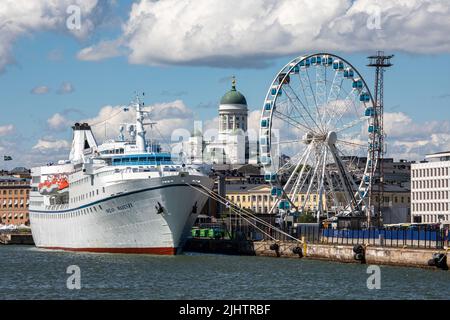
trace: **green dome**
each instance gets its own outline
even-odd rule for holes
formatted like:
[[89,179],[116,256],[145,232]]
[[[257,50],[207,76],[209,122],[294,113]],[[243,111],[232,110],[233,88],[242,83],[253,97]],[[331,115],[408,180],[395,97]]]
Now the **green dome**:
[[247,105],[246,99],[243,94],[236,90],[235,82],[234,78],[233,78],[231,91],[229,91],[221,98],[220,103],[222,105],[232,104],[236,104]]

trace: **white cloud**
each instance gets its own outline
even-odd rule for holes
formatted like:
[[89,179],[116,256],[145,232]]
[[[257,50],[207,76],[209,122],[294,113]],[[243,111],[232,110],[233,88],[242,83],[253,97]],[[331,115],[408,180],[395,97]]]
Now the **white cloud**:
[[50,89],[48,86],[38,86],[34,88],[31,91],[32,94],[36,94],[38,95],[45,94],[49,93]]
[[124,123],[135,123],[135,118],[134,113],[129,111],[125,112],[121,106],[112,106],[108,105],[101,108],[99,112],[95,117],[81,120],[80,123],[88,123],[91,127],[94,135],[98,143],[100,143],[104,140],[118,137],[119,131],[119,126]]
[[57,92],[59,94],[67,94],[71,93],[75,90],[73,86],[70,82],[63,82]]
[[[412,160],[422,160],[426,154],[450,149],[450,120],[421,122],[415,121],[405,113],[397,112],[395,113],[385,113],[384,125],[387,136],[387,152],[386,157],[402,158]],[[131,109],[125,113],[122,106],[103,106],[95,117],[82,120],[68,120],[64,114],[55,114],[47,120],[49,128],[56,130],[66,129],[72,122],[86,122],[90,124],[98,143],[102,143],[105,139],[116,138],[119,134],[119,126],[125,123],[135,123],[135,112]],[[159,103],[145,107],[150,111],[150,118],[157,122],[153,131],[148,128],[147,138],[151,136],[161,142],[170,141],[171,134],[177,129],[182,129],[186,132],[191,132],[194,124],[193,111],[180,100],[176,100],[171,102]],[[32,150],[52,152],[56,154],[62,154],[62,150],[66,151],[69,146],[67,141],[48,138],[41,138]],[[253,110],[248,113],[248,129],[254,133],[259,134],[260,118],[260,110]],[[275,127],[289,132],[282,132],[283,138],[300,139],[295,128],[282,127],[274,119]],[[218,117],[203,121],[203,132],[218,129]],[[367,133],[365,129],[363,135],[357,131],[348,140],[364,145]],[[299,151],[303,145],[289,145],[280,151],[293,154]],[[349,148],[353,151],[360,148]],[[0,126],[0,136],[2,131]]]
[[422,138],[429,138],[433,134],[450,133],[450,120],[443,120],[427,121],[419,123],[413,121],[411,117],[405,113],[401,112],[396,112],[394,113],[384,113],[384,128],[387,135],[392,139],[413,140],[419,140]]
[[[85,38],[92,33],[95,27],[102,22],[103,16],[108,12],[107,8],[111,5],[111,1],[85,0],[55,0],[51,1],[45,0],[21,1],[13,0],[2,0],[0,7],[0,45],[0,73],[5,70],[6,65],[15,62],[12,53],[13,46],[17,39],[23,36],[29,35],[35,32],[46,31],[53,31],[64,32],[80,39]],[[69,5],[75,5],[80,8],[81,18],[81,24],[79,29],[69,29],[66,25],[66,21],[70,15],[66,12]]]
[[73,121],[66,119],[66,117],[65,116],[60,114],[61,113],[57,113],[55,114],[47,120],[48,127],[52,130],[61,131],[67,130],[68,125],[69,127],[72,122]]
[[[391,51],[399,50],[415,53],[450,53],[450,43],[447,38],[450,31],[450,3],[446,0],[336,0],[311,1],[307,0],[232,0],[228,1],[216,0],[172,0],[160,1],[142,0],[132,5],[128,21],[123,25],[123,35],[117,39],[102,42],[79,51],[79,59],[96,60],[127,52],[130,63],[150,65],[166,65],[175,64],[206,65],[232,67],[257,67],[266,65],[269,59],[275,57],[323,50],[332,51],[374,51],[380,48]],[[379,29],[372,28],[373,21],[377,22],[379,17]]]
[[118,40],[107,41],[107,40],[102,41],[94,46],[84,48],[77,53],[77,58],[81,60],[88,61],[97,61],[118,56],[122,55],[124,52],[122,47],[121,49],[122,42],[119,38]]
[[33,147],[32,149],[45,153],[50,152],[57,152],[63,150],[68,150],[70,146],[69,142],[65,140],[57,140],[42,138],[38,140],[38,141]]
[[151,116],[154,120],[169,119],[179,118],[180,119],[188,119],[192,118],[193,114],[192,110],[187,107],[181,100],[177,100],[167,103],[161,103],[150,106],[151,110]]
[[426,154],[442,151],[450,150],[450,120],[416,122],[408,115],[402,112],[395,113],[385,113],[384,122],[384,126],[387,137],[387,144],[388,152],[387,156],[391,157],[408,159],[413,160],[422,160]]
[[0,136],[4,136],[9,135],[13,133],[15,129],[14,125],[10,124],[7,125],[1,126],[0,127]]
[[[183,101],[179,100],[170,102],[153,104],[145,107],[146,111],[150,111],[150,120],[157,122],[154,126],[154,138],[159,139],[163,138],[167,140],[175,129],[188,129],[192,127],[193,123],[193,111],[185,105]],[[128,123],[135,124],[135,112],[132,108],[125,112],[121,106],[104,106],[95,117],[89,119],[85,119],[79,122],[86,122],[90,124],[98,143],[106,139],[116,138],[119,134],[119,127],[123,124]],[[147,127],[147,131],[151,130]],[[152,134],[148,131],[148,135]]]

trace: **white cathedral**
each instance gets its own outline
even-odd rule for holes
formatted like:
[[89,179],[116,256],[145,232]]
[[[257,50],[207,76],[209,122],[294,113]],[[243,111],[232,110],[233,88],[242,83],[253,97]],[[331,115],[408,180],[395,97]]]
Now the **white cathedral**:
[[187,163],[226,164],[232,165],[257,164],[257,152],[250,152],[248,132],[248,109],[246,99],[242,93],[236,90],[236,82],[233,76],[231,91],[229,91],[221,98],[219,108],[219,128],[213,132],[202,132],[201,128],[194,128],[194,131],[189,140],[183,147]]

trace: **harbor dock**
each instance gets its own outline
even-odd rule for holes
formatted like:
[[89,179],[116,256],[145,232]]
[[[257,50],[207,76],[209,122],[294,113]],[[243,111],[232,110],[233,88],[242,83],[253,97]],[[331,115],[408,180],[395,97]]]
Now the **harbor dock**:
[[[185,245],[185,251],[192,252],[243,255],[275,257],[316,259],[348,263],[358,263],[415,267],[448,269],[446,256],[447,257],[448,248],[440,249],[427,249],[403,247],[387,247],[367,245],[328,244],[306,243],[300,244],[299,242],[287,240],[274,242],[269,240],[254,241],[248,240],[214,239],[210,239],[190,238]],[[431,263],[435,257],[439,257],[441,262],[441,267]],[[360,251],[359,255],[356,251]]]
[[1,233],[0,236],[0,244],[7,245],[34,245],[34,243],[33,238],[31,233]]

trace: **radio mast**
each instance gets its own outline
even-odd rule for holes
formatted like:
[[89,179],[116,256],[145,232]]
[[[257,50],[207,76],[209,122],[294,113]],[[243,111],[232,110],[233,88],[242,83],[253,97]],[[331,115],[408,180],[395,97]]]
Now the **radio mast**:
[[[372,170],[378,171],[373,173],[375,177],[377,172],[379,180],[377,186],[376,193],[378,197],[374,199],[373,184],[370,190],[369,202],[375,204],[374,211],[377,215],[377,223],[380,227],[382,220],[382,206],[384,199],[383,193],[384,189],[384,181],[383,162],[385,150],[384,145],[384,140],[385,136],[383,127],[384,91],[384,74],[385,68],[391,67],[393,65],[390,60],[395,56],[393,55],[384,55],[384,51],[378,51],[376,55],[368,57],[369,63],[367,66],[375,68],[375,86],[374,97],[375,121],[374,125],[377,126],[380,133],[378,136],[379,141],[372,141],[373,148],[372,149],[372,159],[377,159],[377,165],[375,169],[372,164]],[[368,213],[367,221],[369,227],[371,224],[371,208],[370,206]],[[374,140],[376,136],[374,135]]]

